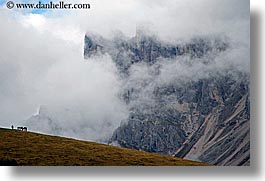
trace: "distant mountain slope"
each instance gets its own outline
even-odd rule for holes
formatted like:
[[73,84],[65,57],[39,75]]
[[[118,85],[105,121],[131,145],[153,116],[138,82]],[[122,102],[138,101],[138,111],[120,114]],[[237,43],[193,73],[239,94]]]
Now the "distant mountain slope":
[[20,131],[0,128],[0,165],[9,165],[32,166],[62,166],[67,165],[71,166],[78,165],[83,166],[100,165],[104,166],[111,165],[115,166],[130,165],[160,165],[183,166],[207,166],[208,164],[176,158],[168,156],[162,156],[162,155],[127,149],[106,145],[90,142],[82,141],[60,137]]
[[158,37],[137,32],[135,37],[127,38],[120,36],[107,40],[102,37],[89,34],[85,36],[84,56],[88,59],[105,53],[110,55],[115,63],[124,85],[121,91],[121,98],[127,103],[130,113],[129,117],[121,123],[120,127],[116,129],[110,141],[117,143],[123,147],[169,155],[205,162],[216,165],[250,165],[250,106],[249,83],[250,77],[248,64],[249,60],[249,47],[239,42],[235,43],[227,37],[221,35],[205,37],[195,37],[189,40],[173,44],[162,41]]

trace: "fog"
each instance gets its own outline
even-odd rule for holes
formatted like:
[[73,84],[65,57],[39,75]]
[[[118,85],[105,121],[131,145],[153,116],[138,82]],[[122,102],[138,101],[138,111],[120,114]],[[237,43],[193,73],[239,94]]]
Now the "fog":
[[70,40],[44,29],[39,30],[24,22],[24,17],[19,17],[19,22],[15,19],[3,17],[8,14],[1,13],[1,22],[6,25],[1,29],[0,37],[1,39],[1,56],[0,67],[1,81],[0,107],[1,111],[0,122],[1,126],[5,127],[26,125],[29,130],[51,134],[55,134],[82,139],[95,140],[105,139],[119,126],[120,120],[125,119],[127,115],[126,108],[117,95],[120,87],[120,82],[114,65],[110,57],[106,55],[85,61],[83,58],[83,38],[84,34],[80,34],[77,40]]
[[[183,1],[179,0],[151,1],[116,0],[112,1],[103,0],[99,1],[92,0],[87,2],[91,4],[91,10],[61,10],[47,11],[41,14],[32,14],[28,12],[7,9],[4,5],[0,8],[0,20],[1,24],[0,35],[0,127],[19,126],[23,125],[28,126],[29,130],[39,132],[95,141],[106,141],[121,122],[127,118],[129,110],[128,106],[119,97],[120,92],[127,86],[141,86],[138,82],[151,80],[157,84],[168,83],[176,79],[189,80],[193,78],[204,78],[211,72],[227,70],[231,67],[235,68],[239,71],[249,72],[249,0],[215,0]],[[210,67],[200,63],[190,66],[180,63],[185,57],[162,64],[161,75],[154,80],[152,76],[152,68],[145,65],[134,66],[131,70],[131,77],[125,82],[119,77],[118,72],[110,56],[106,54],[85,60],[83,59],[84,38],[85,32],[94,32],[106,38],[113,38],[113,32],[118,30],[128,37],[134,36],[137,27],[147,27],[154,34],[164,41],[171,43],[186,41],[197,36],[216,36],[223,35],[229,39],[231,50],[221,56],[215,58],[214,62]],[[143,97],[142,101],[152,101]]]

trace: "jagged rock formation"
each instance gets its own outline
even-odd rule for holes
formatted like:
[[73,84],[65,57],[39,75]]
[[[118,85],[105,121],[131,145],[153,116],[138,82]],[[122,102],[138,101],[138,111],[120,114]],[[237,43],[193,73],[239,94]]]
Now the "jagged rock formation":
[[[228,48],[228,44],[220,39],[217,38],[213,39],[209,39],[195,38],[190,42],[183,44],[178,44],[174,45],[166,43],[160,40],[154,36],[147,36],[139,31],[136,36],[128,40],[122,35],[116,37],[112,40],[108,40],[101,37],[97,35],[86,35],[84,40],[85,42],[84,57],[87,58],[96,54],[107,53],[111,55],[116,64],[118,68],[122,73],[126,73],[133,63],[145,62],[149,64],[153,64],[158,61],[162,58],[166,59],[173,58],[179,56],[183,56],[187,55],[193,58],[200,58],[215,54],[224,51]],[[203,60],[205,64],[210,59],[206,58],[201,60]]]
[[[130,114],[127,120],[122,121],[121,126],[114,132],[110,142],[115,142],[124,147],[131,148],[192,159],[219,165],[250,165],[250,129],[249,76],[248,72],[242,72],[230,67],[217,71],[215,67],[216,57],[220,57],[230,48],[227,39],[221,38],[195,38],[187,42],[172,44],[161,41],[157,37],[138,34],[134,38],[128,39],[121,36],[112,40],[107,40],[99,36],[91,35],[86,35],[84,54],[86,58],[104,53],[108,53],[116,64],[124,83],[124,88],[121,92],[121,97],[127,104],[130,110]],[[182,73],[172,71],[168,80],[165,74],[176,64],[191,72]],[[199,65],[202,69],[196,69]]]

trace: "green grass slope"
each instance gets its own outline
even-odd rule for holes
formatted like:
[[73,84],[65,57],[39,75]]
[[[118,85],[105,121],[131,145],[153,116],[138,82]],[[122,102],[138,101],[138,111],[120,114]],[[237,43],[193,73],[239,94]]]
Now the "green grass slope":
[[166,156],[134,150],[90,142],[71,139],[62,137],[45,135],[36,133],[5,129],[0,128],[0,165],[43,166],[93,166],[91,165],[100,166],[135,166],[139,165],[154,166],[207,166],[208,164]]

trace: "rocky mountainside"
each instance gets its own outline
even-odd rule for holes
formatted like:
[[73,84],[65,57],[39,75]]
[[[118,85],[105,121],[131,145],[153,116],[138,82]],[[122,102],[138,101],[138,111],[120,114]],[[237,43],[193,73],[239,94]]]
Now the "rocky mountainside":
[[228,43],[218,38],[211,39],[207,38],[195,38],[185,44],[181,43],[177,44],[169,44],[160,40],[155,36],[148,36],[143,32],[139,31],[136,36],[130,39],[127,38],[122,35],[116,35],[113,39],[109,40],[102,37],[98,35],[90,34],[92,35],[86,35],[84,41],[85,41],[84,56],[85,58],[89,58],[91,56],[100,54],[104,53],[108,53],[112,57],[121,73],[128,73],[129,69],[133,64],[138,63],[144,62],[150,65],[162,60],[160,58],[168,59],[180,56],[189,56],[192,58],[199,58],[205,63],[210,60],[207,58],[202,59],[204,57],[215,54],[219,52],[225,51],[228,47]]
[[88,59],[93,56],[98,56],[109,53],[116,65],[123,83],[123,88],[120,93],[121,99],[125,101],[130,111],[130,115],[127,120],[122,120],[120,126],[113,134],[109,142],[117,144],[123,147],[169,155],[201,161],[217,165],[250,165],[250,118],[249,75],[248,71],[242,71],[233,64],[234,45],[225,37],[197,37],[185,42],[169,43],[161,40],[155,36],[150,36],[138,31],[135,37],[127,38],[121,35],[108,40],[97,35],[87,34],[85,40],[84,56]]

